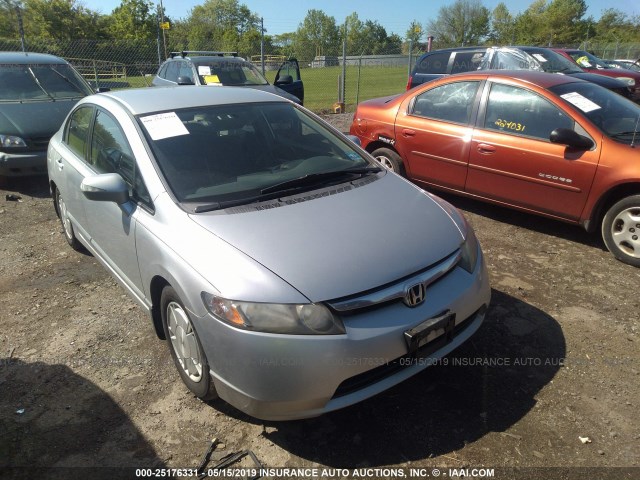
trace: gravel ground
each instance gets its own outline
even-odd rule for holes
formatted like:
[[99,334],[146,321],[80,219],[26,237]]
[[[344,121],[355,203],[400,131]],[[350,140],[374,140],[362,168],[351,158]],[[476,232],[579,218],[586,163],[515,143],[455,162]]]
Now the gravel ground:
[[[255,420],[220,402],[206,404],[193,397],[181,383],[165,344],[156,338],[149,320],[91,255],[73,252],[64,240],[44,178],[18,179],[0,194],[0,478],[98,478],[135,477],[135,471],[108,467],[195,469],[213,436],[221,440],[212,461],[232,452],[251,450],[267,468],[349,468],[348,472],[327,472],[328,478],[354,478],[356,468],[409,468],[440,469],[442,476],[456,476],[457,469],[496,468],[496,478],[640,478],[640,355],[639,350],[640,270],[615,261],[598,240],[576,227],[454,197],[445,197],[463,211],[476,230],[486,255],[493,289],[492,304],[486,322],[474,338],[438,365],[386,392],[350,408],[310,420],[277,423]],[[330,118],[342,130],[348,129],[351,113]],[[367,478],[399,476],[369,469]],[[309,478],[275,471],[272,478]],[[4,200],[7,194],[20,195],[21,201]]]

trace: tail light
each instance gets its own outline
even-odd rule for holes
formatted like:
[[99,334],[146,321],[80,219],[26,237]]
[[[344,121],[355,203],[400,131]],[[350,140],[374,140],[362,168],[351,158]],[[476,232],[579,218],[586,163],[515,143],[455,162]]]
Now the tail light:
[[412,76],[409,76],[408,81],[406,86],[406,90],[410,90],[412,87],[412,80],[413,82]]

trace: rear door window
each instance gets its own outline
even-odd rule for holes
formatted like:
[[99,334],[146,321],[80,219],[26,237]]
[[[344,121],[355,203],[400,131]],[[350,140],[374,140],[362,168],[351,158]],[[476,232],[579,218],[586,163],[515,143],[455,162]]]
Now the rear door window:
[[451,53],[449,52],[435,52],[421,58],[419,62],[416,65],[416,73],[429,74],[443,74],[447,73],[447,67]]
[[475,51],[455,52],[450,73],[453,74],[477,70],[487,50],[479,52]]
[[477,81],[472,81],[468,82],[458,82],[442,85],[428,90],[415,98],[410,112],[412,115],[455,123],[465,124],[469,122],[470,117],[473,107],[479,82]]

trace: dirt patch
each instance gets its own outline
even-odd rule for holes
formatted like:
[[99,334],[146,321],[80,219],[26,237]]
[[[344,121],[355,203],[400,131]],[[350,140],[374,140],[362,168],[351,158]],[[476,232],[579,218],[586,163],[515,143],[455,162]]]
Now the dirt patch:
[[[631,470],[587,470],[583,478],[639,478],[640,446],[640,355],[639,350],[640,270],[615,261],[597,239],[572,226],[452,197],[446,198],[462,209],[474,227],[485,251],[493,288],[492,305],[486,322],[476,336],[440,364],[386,392],[353,407],[311,420],[279,423],[263,422],[247,417],[223,403],[204,404],[192,396],[181,383],[165,344],[156,338],[151,323],[92,256],[72,251],[65,243],[44,178],[19,179],[0,193],[0,462],[1,477],[24,478],[26,468],[48,476],[95,478],[96,472],[108,472],[108,478],[133,476],[133,471],[99,470],[95,467],[195,468],[213,436],[223,441],[213,457],[249,448],[267,467],[353,468],[402,467],[408,468],[557,467],[542,473],[545,478],[571,478],[577,467],[627,467]],[[21,201],[5,201],[5,194],[21,195]]]

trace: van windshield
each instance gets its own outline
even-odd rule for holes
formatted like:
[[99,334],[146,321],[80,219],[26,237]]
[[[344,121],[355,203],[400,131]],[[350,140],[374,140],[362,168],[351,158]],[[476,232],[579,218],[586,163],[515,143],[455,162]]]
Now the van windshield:
[[56,99],[79,98],[93,93],[87,84],[71,66],[62,64],[15,64],[9,65],[0,65],[0,101],[22,101]]

